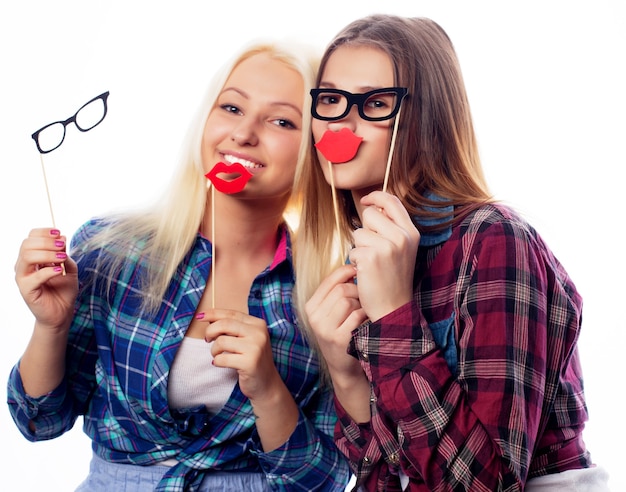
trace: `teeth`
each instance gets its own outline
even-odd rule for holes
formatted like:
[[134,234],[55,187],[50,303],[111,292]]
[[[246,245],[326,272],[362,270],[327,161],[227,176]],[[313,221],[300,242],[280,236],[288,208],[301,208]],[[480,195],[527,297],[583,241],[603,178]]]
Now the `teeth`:
[[242,165],[247,168],[259,168],[263,167],[262,165],[243,159],[239,158],[236,157],[231,155],[225,154],[224,156],[224,160],[231,164],[238,163]]

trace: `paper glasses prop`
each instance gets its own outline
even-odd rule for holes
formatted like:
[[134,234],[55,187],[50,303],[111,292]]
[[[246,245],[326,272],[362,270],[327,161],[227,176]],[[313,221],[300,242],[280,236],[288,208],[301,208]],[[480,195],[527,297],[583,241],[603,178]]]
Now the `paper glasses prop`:
[[[310,93],[312,97],[312,104],[311,108],[313,118],[324,121],[335,121],[345,118],[350,112],[353,105],[357,106],[359,116],[366,121],[377,122],[395,118],[383,185],[383,192],[387,189],[388,180],[398,127],[402,102],[408,92],[407,88],[397,87],[388,87],[374,90],[360,94],[354,94],[340,89],[312,89]],[[333,173],[333,164],[340,164],[348,162],[354,158],[363,139],[357,136],[348,127],[344,127],[338,132],[327,130],[315,146],[324,156],[328,162],[331,188],[335,217],[335,221],[338,237],[340,233],[339,216]]]
[[[56,224],[52,204],[43,158],[43,154],[49,153],[61,146],[64,140],[67,126],[72,122],[82,133],[91,130],[103,121],[107,113],[107,99],[109,95],[108,90],[92,99],[79,108],[75,114],[66,120],[58,121],[46,125],[35,132],[31,135],[36,145],[39,152],[42,172],[52,221],[52,225],[56,228]],[[62,263],[63,275],[65,275],[65,269]]]
[[107,113],[107,99],[110,93],[107,91],[92,99],[86,103],[71,117],[63,121],[57,121],[44,126],[31,135],[39,151],[42,170],[53,226],[56,227],[43,159],[43,155],[51,152],[61,146],[64,140],[67,126],[72,122],[82,133],[91,130],[103,121]]

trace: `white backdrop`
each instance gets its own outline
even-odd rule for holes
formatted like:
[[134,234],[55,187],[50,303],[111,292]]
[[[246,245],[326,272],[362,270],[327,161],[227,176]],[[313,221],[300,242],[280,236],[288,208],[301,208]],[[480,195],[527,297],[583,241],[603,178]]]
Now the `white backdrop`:
[[[84,135],[71,126],[62,147],[44,157],[57,226],[68,236],[90,216],[148,201],[167,184],[185,128],[211,74],[237,47],[253,38],[271,36],[304,39],[322,47],[348,21],[376,11],[430,17],[440,23],[455,43],[465,76],[487,177],[495,195],[516,207],[539,229],[576,282],[586,301],[581,345],[590,418],[585,435],[594,460],[611,471],[613,490],[626,490],[626,483],[620,474],[625,433],[621,407],[623,369],[625,272],[622,228],[626,129],[625,65],[626,55],[626,9],[624,0],[532,0],[520,1],[386,0],[296,2],[244,0],[236,3],[203,1],[35,0],[3,3],[0,9],[0,164],[0,193],[3,236],[0,259],[2,338],[0,346],[0,378],[3,382],[28,341],[32,320],[13,282],[13,266],[21,240],[32,227],[51,225],[38,154],[29,135],[44,124],[70,116],[86,101],[109,89],[109,115],[100,126]],[[91,451],[78,423],[73,431],[52,442],[30,444],[18,434],[7,411],[5,383],[1,382],[0,431],[4,452],[1,462],[3,490],[72,490],[86,473]]]

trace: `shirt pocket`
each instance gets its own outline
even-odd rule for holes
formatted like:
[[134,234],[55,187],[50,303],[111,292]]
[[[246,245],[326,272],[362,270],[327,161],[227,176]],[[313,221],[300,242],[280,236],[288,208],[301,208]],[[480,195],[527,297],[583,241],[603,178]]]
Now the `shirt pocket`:
[[429,323],[429,327],[436,345],[442,352],[445,360],[452,374],[455,376],[457,375],[457,366],[458,362],[457,355],[457,343],[455,337],[454,323],[455,317],[455,313],[454,310],[448,318],[437,322]]

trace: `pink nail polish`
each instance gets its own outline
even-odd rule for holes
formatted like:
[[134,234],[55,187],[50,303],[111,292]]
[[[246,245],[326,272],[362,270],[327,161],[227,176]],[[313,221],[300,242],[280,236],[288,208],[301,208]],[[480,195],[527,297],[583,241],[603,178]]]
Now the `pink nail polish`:
[[63,247],[65,245],[64,241],[59,240],[55,240],[54,245],[57,247]]
[[205,315],[205,313],[203,312],[199,312],[201,313],[197,313],[195,317],[196,319],[200,320],[204,319]]
[[56,253],[56,258],[61,259],[65,259],[67,258],[67,254],[63,252],[60,252]]
[[60,266],[56,266],[52,268],[55,273],[59,273],[63,271],[63,268]]
[[60,233],[61,232],[57,229],[51,229],[50,231],[50,235],[54,236],[58,236]]

